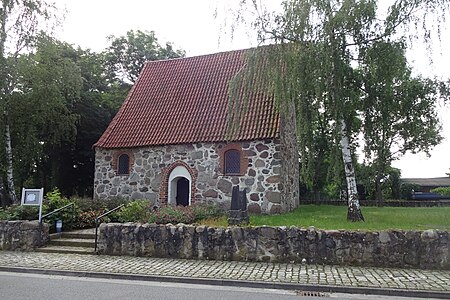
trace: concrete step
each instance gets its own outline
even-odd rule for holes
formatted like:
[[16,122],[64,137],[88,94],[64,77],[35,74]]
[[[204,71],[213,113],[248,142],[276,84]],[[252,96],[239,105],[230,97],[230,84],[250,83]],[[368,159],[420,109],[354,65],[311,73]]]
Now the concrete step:
[[69,232],[55,233],[50,235],[50,240],[47,245],[36,250],[37,252],[56,253],[63,253],[86,254],[94,254],[95,240],[95,229],[88,229],[86,230],[82,230]]
[[95,233],[91,233],[79,232],[73,231],[75,232],[69,232],[55,233],[50,235],[50,238],[51,240],[63,238],[74,239],[95,239]]
[[55,246],[62,246],[81,247],[92,247],[92,249],[95,245],[95,239],[73,238],[58,238],[56,239],[51,239],[48,245]]
[[75,239],[95,239],[95,228],[88,228],[90,229],[85,229],[70,231],[64,231],[60,233],[54,233],[50,234],[50,239],[64,238]]
[[34,251],[39,252],[49,253],[74,254],[95,254],[94,247],[82,247],[62,246],[53,246],[49,245],[37,249]]

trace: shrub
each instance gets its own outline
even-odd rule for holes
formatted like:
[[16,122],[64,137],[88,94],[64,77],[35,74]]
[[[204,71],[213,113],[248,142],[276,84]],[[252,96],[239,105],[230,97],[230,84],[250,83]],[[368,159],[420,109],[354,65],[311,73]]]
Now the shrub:
[[0,206],[0,220],[9,220],[9,215],[6,210],[6,208],[1,208]]
[[113,197],[115,198],[101,199],[96,199],[95,201],[99,202],[100,206],[101,205],[108,210],[114,209],[115,208],[123,204],[126,204],[130,202],[131,201],[124,198],[118,197]]
[[186,207],[180,206],[164,206],[155,211],[148,210],[150,216],[148,219],[148,223],[166,224],[170,223],[174,224],[181,223],[189,224],[205,219],[212,218],[216,218],[222,215],[220,208],[215,203],[211,202],[209,203],[201,203]]
[[[55,231],[54,224],[60,218],[63,222],[63,230],[90,228],[95,227],[95,218],[109,210],[114,208],[122,204],[126,204],[123,208],[109,215],[100,221],[104,222],[145,222],[161,224],[174,223],[172,224],[183,223],[188,224],[210,218],[216,218],[223,215],[218,205],[214,202],[200,203],[188,207],[176,206],[164,206],[155,211],[152,207],[152,202],[148,200],[142,200],[128,201],[122,198],[108,199],[95,199],[74,197],[70,199],[61,196],[59,190],[55,189],[47,194],[44,200],[43,207],[43,214],[53,211],[66,205],[73,202],[75,206],[59,212],[43,220],[51,225],[51,230]],[[38,208],[29,206],[20,206],[14,205],[0,210],[0,219],[11,220],[34,220],[38,219]]]
[[3,209],[0,208],[0,219],[3,220],[37,220],[38,216],[39,208],[35,206],[26,206],[16,205],[12,205]]
[[87,228],[94,227],[95,225],[95,219],[97,216],[97,212],[93,210],[89,210],[87,211],[83,211],[79,213],[76,227],[81,228]]
[[437,187],[439,188],[432,189],[431,192],[439,194],[446,197],[450,197],[450,187]]
[[[102,209],[104,210],[90,210],[82,211],[79,213],[77,222],[76,227],[81,229],[86,228],[94,228],[95,226],[95,219],[106,211],[106,210]],[[107,217],[106,217],[102,219],[103,222],[107,222],[111,220]]]
[[401,199],[405,199],[407,200],[412,199],[412,192],[413,190],[416,191],[420,190],[420,186],[416,184],[408,183],[403,183],[400,188],[400,193]]
[[335,183],[329,183],[324,187],[324,191],[326,199],[333,199],[331,200],[339,199],[341,190],[339,185]]
[[[42,214],[44,215],[71,203],[74,203],[74,205],[45,218],[43,221],[50,224],[51,233],[55,231],[55,226],[56,220],[61,219],[63,222],[63,230],[90,228],[95,227],[95,218],[108,210],[112,209],[128,201],[122,198],[104,199],[98,199],[74,197],[70,199],[63,197],[58,189],[54,189],[46,194],[43,201]],[[5,220],[37,220],[39,208],[35,206],[28,206],[12,205],[5,208],[0,208],[0,219]],[[115,212],[102,219],[103,222],[116,221],[120,221],[117,213]]]
[[[74,197],[70,200],[75,203],[75,204],[78,209],[77,221],[75,227],[80,229],[85,228],[90,228],[95,227],[95,218],[108,211],[128,202],[129,201],[122,198],[104,199],[81,198],[77,197]],[[118,212],[114,212],[101,219],[101,222],[120,222]]]
[[85,212],[91,210],[97,210],[102,208],[104,207],[97,204],[99,203],[91,198],[72,197],[70,200],[75,203],[75,205],[81,210],[79,211]]
[[[64,230],[69,230],[75,228],[77,223],[77,217],[80,212],[79,208],[75,205],[75,206],[67,208],[61,211],[55,213],[45,218],[43,221],[51,224],[50,229],[53,233],[54,229],[53,226],[56,222],[56,220],[62,220]],[[58,189],[56,188],[45,195],[43,202],[42,210],[44,215],[51,212],[63,207],[73,202],[67,198],[63,197]]]
[[193,211],[188,207],[179,206],[175,206],[167,205],[169,206],[164,206],[160,208],[156,211],[151,213],[148,221],[149,223],[164,224],[173,223],[171,224],[183,223],[187,224],[195,222],[195,217]]
[[101,199],[84,198],[76,197],[72,197],[71,200],[73,202],[82,210],[80,211],[99,210],[110,210],[116,207],[129,202],[129,201],[123,198]]
[[119,222],[145,222],[150,216],[150,208],[151,202],[148,200],[137,200],[130,202],[117,213],[117,217]]
[[191,208],[195,218],[195,221],[198,221],[210,218],[215,218],[219,217],[223,214],[222,212],[216,203],[212,202],[207,202],[209,203],[201,203],[193,205]]

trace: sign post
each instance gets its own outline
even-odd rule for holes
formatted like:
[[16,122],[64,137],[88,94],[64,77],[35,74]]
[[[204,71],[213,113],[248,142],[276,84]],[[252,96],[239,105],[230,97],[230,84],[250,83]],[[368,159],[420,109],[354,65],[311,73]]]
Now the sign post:
[[39,206],[39,216],[38,218],[40,224],[41,222],[42,212],[43,188],[39,189],[27,189],[23,188],[22,191],[21,205],[38,206]]

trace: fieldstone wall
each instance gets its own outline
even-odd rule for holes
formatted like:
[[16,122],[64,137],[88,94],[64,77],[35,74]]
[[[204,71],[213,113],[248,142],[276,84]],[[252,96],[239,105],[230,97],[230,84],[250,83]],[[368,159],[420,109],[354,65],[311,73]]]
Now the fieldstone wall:
[[17,251],[28,251],[44,245],[49,239],[49,225],[44,222],[41,226],[38,221],[0,221],[0,250]]
[[111,223],[100,225],[98,253],[102,254],[197,259],[248,261],[263,261],[318,264],[331,264],[361,266],[437,269],[450,270],[450,233],[446,231],[429,230],[423,231],[392,231],[370,232],[332,231],[317,230],[312,227],[308,229],[292,227],[240,227],[216,228],[203,226],[140,224],[117,224]]
[[[257,140],[253,141],[235,143],[241,150],[246,164],[244,174],[237,176],[226,176],[222,174],[221,161],[221,150],[229,144],[222,143],[205,143],[170,145],[141,148],[125,149],[108,149],[96,148],[96,164],[94,188],[94,198],[122,197],[132,199],[149,199],[155,204],[160,204],[167,201],[167,179],[171,170],[177,165],[182,165],[188,168],[192,176],[192,202],[213,200],[219,203],[225,208],[229,209],[231,198],[232,185],[239,185],[241,189],[247,189],[249,202],[249,211],[253,213],[278,213],[290,210],[298,206],[298,180],[294,180],[298,172],[290,172],[293,159],[298,165],[298,158],[291,153],[295,150],[280,145],[280,141],[268,140]],[[113,162],[117,155],[124,152],[129,153],[132,157],[133,164],[129,175],[119,176],[113,166]],[[289,162],[289,167],[284,166]]]

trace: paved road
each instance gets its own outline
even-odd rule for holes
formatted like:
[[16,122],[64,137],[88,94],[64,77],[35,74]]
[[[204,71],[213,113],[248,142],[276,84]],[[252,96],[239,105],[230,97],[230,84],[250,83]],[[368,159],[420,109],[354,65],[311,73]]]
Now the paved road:
[[16,252],[0,251],[0,271],[11,271],[19,267],[18,271],[39,270],[49,274],[62,274],[57,272],[71,272],[78,276],[121,278],[127,277],[135,279],[210,284],[295,289],[314,289],[338,291],[361,293],[377,293],[393,295],[416,295],[411,291],[420,291],[424,297],[424,292],[436,293],[450,299],[450,271],[403,269],[392,269],[334,266],[269,263],[189,260],[139,257],[119,257],[91,255],[60,254],[29,252]]
[[[207,300],[214,299],[234,300],[238,299],[247,300],[271,300],[275,299],[286,300],[308,300],[329,298],[358,300],[359,299],[376,300],[401,299],[397,297],[355,295],[322,293],[316,296],[302,296],[296,291],[289,291],[266,289],[260,289],[236,287],[227,287],[173,283],[153,282],[122,280],[99,279],[31,274],[0,272],[0,294],[4,300],[12,300],[16,299],[27,300],[45,299],[49,300],[72,299],[93,299],[97,300],[126,299],[131,299],[135,300],[144,299],[176,300],[185,299]],[[410,300],[412,298],[402,298]]]
[[74,277],[11,273],[0,272],[0,294],[2,299],[9,300],[19,299],[24,300],[28,299],[32,300],[41,299],[51,300],[92,299],[100,300],[123,299],[156,299],[160,300],[169,299],[179,300],[184,299],[208,300],[215,299],[227,299],[234,300],[238,299],[259,300],[273,300],[274,298],[282,300],[299,300],[295,292],[288,292],[276,290],[265,290],[259,289],[255,290],[247,288],[230,288],[182,284],[148,282],[123,280],[89,279]]

